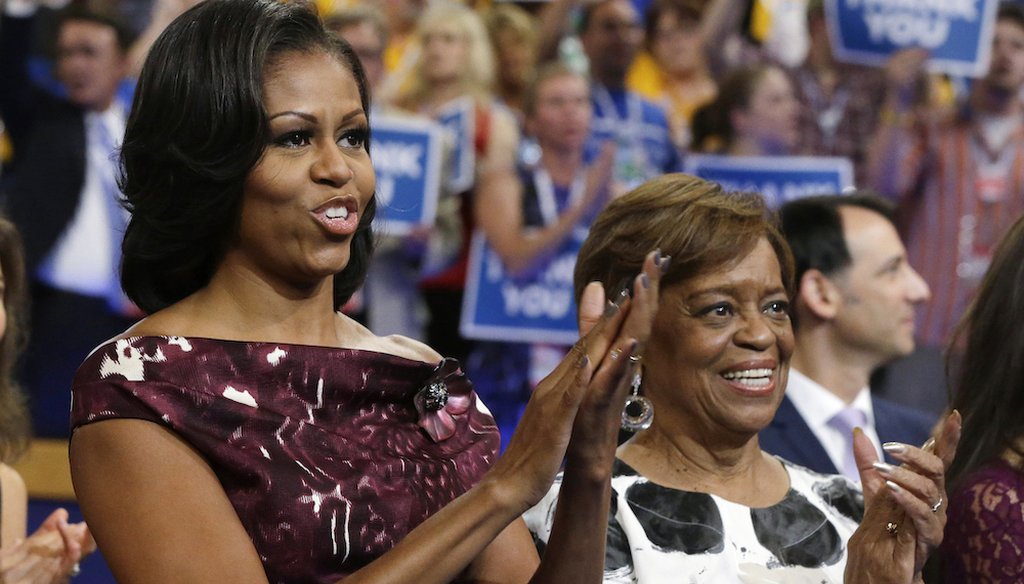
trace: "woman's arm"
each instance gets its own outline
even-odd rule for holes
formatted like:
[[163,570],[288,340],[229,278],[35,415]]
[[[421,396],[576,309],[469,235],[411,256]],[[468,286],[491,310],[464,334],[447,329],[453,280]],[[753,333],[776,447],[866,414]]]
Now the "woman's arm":
[[[611,493],[610,478],[616,449],[622,409],[631,379],[637,365],[633,357],[640,358],[658,302],[658,281],[669,259],[652,252],[646,260],[643,274],[634,281],[631,319],[623,326],[624,337],[631,342],[607,353],[597,370],[573,424],[563,477],[551,532],[541,563],[531,582],[589,583],[602,581],[604,565],[606,536]],[[603,294],[597,293],[601,284],[590,284],[580,303],[581,329],[588,330],[601,310]],[[479,580],[486,582],[520,582],[503,575],[509,568],[509,557],[494,553],[496,564],[478,572],[486,575]],[[514,443],[521,431],[531,436],[529,423],[543,423],[544,417],[532,416],[529,408],[513,439]],[[517,522],[522,528],[523,545],[533,545],[523,523]],[[544,448],[544,444],[531,443],[533,448]]]
[[513,171],[509,177],[501,181],[491,180],[481,182],[474,211],[477,224],[510,272],[515,273],[525,270],[546,253],[551,252],[565,241],[585,213],[604,204],[608,197],[614,158],[614,144],[608,143],[603,147],[599,156],[587,170],[583,196],[563,212],[553,224],[527,231],[523,225],[522,209],[523,185]]
[[25,538],[26,534],[27,510],[27,496],[26,487],[20,475],[12,468],[5,464],[0,463],[0,545],[5,547]]
[[2,517],[3,540],[0,549],[0,582],[7,584],[53,584],[67,582],[72,567],[83,557],[95,550],[95,544],[84,524],[69,525],[67,510],[56,509],[31,536],[26,537],[27,495],[25,484],[18,473],[6,465],[0,464],[0,498],[3,502]]
[[899,200],[906,196],[921,171],[920,167],[924,159],[924,146],[913,106],[916,102],[915,89],[919,83],[928,54],[924,49],[909,49],[894,54],[886,65],[887,94],[878,125],[868,150],[867,171],[871,188],[892,199]]
[[[659,274],[648,269],[649,288],[637,292],[635,301],[606,306],[599,286],[589,287],[582,320],[597,323],[553,372],[539,384],[504,455],[477,485],[421,524],[389,552],[347,579],[346,584],[365,582],[449,582],[458,577],[485,548],[548,490],[572,436],[571,458],[585,462],[586,486],[602,475],[606,448],[599,448],[600,457],[587,453],[586,445],[614,420],[598,420],[602,414],[615,418],[632,346],[647,338]],[[138,420],[108,420],[81,427],[73,434],[71,445],[72,474],[80,503],[118,582],[247,583],[267,582],[261,561],[215,475],[199,454],[171,432],[151,423]],[[598,502],[584,520],[590,531],[591,556],[603,557],[603,539],[607,494],[591,489],[579,497]],[[512,527],[511,543],[524,554],[528,540],[522,528]],[[505,558],[506,566],[519,558]]]
[[118,583],[181,582],[263,583],[267,581],[258,555],[217,478],[200,454],[170,431],[148,421],[126,419],[103,421],[78,428],[72,436],[70,448],[72,478],[79,503]]

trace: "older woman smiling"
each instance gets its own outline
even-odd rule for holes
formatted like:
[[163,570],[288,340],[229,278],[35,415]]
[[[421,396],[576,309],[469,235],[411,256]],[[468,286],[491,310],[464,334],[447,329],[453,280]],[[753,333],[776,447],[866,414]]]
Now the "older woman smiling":
[[[921,448],[899,444],[886,445],[903,466],[877,465],[871,443],[858,431],[856,445],[864,492],[845,477],[820,475],[761,451],[757,433],[771,421],[783,395],[794,342],[788,311],[792,291],[793,259],[759,196],[723,192],[719,186],[681,174],[663,176],[610,203],[596,221],[580,253],[575,274],[577,284],[598,280],[611,290],[621,286],[643,261],[642,250],[656,247],[673,259],[663,278],[659,307],[622,422],[638,433],[619,448],[612,481],[612,503],[606,553],[605,582],[659,582],[668,579],[691,582],[918,582],[925,557],[940,542],[945,521],[943,472],[952,457],[959,434],[959,414],[950,416],[937,443]],[[557,480],[548,497],[527,514],[527,522],[542,542],[547,539],[559,486]]]

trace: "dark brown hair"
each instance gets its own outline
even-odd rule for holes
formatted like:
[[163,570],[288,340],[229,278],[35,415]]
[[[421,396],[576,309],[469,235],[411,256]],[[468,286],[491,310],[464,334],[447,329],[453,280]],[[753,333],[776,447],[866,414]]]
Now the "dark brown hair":
[[763,237],[770,243],[779,261],[782,280],[788,296],[792,297],[794,289],[794,264],[789,248],[774,224],[772,215],[761,196],[755,193],[732,193],[724,191],[720,185],[685,174],[676,173],[661,176],[612,201],[597,218],[578,255],[574,277],[575,294],[578,301],[586,285],[594,280],[602,282],[609,297],[628,286],[640,270],[647,253],[656,249],[672,258],[668,271],[662,278],[662,288],[743,259]]
[[27,295],[24,259],[20,237],[14,225],[5,218],[0,217],[0,268],[3,274],[3,304],[6,315],[6,327],[0,341],[0,462],[11,462],[23,453],[28,443],[30,426],[25,406],[25,399],[13,376],[14,366],[26,342],[25,309]]
[[[963,415],[962,434],[954,461],[947,473],[947,483],[952,488],[970,472],[1008,451],[1024,456],[1024,449],[1019,441],[1024,435],[1024,321],[1024,227],[1024,217],[1016,221],[997,247],[991,263],[974,298],[955,330],[952,346],[963,344],[964,352],[958,367],[960,371],[950,405]],[[955,358],[952,350],[948,361],[951,365]]]
[[694,114],[692,125],[692,146],[695,151],[706,152],[722,152],[728,150],[735,139],[735,130],[732,125],[731,115],[735,111],[749,108],[751,98],[767,72],[778,67],[764,64],[736,69],[725,76],[720,83],[716,99],[698,109]]
[[692,0],[654,0],[648,6],[644,15],[645,44],[649,50],[657,35],[658,22],[664,14],[674,14],[680,22],[691,22],[700,23],[703,11],[703,4]]

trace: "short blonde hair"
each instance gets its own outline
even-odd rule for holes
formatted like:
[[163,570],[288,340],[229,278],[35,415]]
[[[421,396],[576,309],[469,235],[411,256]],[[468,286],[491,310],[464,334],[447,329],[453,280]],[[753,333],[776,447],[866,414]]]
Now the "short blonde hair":
[[[478,98],[490,96],[493,90],[496,64],[494,52],[482,20],[475,11],[464,5],[448,1],[432,2],[421,15],[417,28],[417,43],[420,51],[426,33],[441,24],[455,24],[466,39],[468,60],[463,75],[462,82],[468,92]],[[429,87],[424,77],[420,60],[413,69],[409,86],[400,98],[400,103],[419,99],[429,93]]]

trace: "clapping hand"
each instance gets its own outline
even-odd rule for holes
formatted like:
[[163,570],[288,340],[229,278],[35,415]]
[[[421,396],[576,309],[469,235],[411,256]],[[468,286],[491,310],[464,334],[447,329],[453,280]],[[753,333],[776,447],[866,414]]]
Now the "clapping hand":
[[51,514],[34,533],[25,539],[0,549],[0,582],[7,584],[54,584],[66,582],[77,570],[79,561],[96,549],[96,544],[85,523],[68,524],[68,512],[60,508]]
[[854,446],[865,497],[865,514],[860,526],[850,540],[845,582],[850,583],[918,583],[922,581],[921,572],[929,554],[941,543],[946,520],[947,494],[945,488],[945,473],[951,464],[959,441],[962,421],[959,412],[953,411],[943,422],[939,435],[919,448],[899,443],[887,443],[883,448],[902,465],[896,466],[878,461],[874,447],[862,431],[855,431]]

